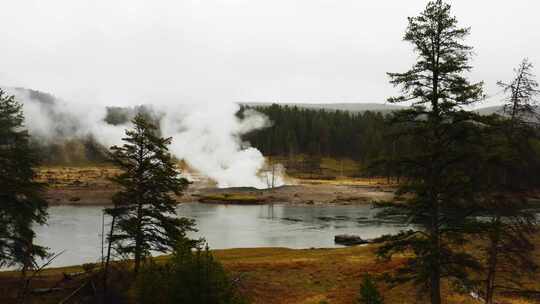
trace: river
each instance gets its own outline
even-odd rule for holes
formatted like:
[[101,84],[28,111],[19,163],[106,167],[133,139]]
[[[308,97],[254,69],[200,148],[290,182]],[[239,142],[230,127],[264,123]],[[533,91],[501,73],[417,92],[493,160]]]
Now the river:
[[[367,240],[385,234],[398,232],[403,226],[374,220],[375,211],[369,205],[343,206],[303,206],[282,204],[241,206],[189,203],[180,205],[177,209],[179,215],[195,219],[197,231],[189,235],[194,238],[204,237],[212,249],[242,248],[257,247],[319,248],[338,247],[333,239],[336,234],[356,234]],[[50,266],[64,266],[99,261],[101,257],[102,206],[54,206],[49,208],[49,216],[48,225],[37,227],[37,238],[36,243],[46,245],[53,252],[65,251]]]

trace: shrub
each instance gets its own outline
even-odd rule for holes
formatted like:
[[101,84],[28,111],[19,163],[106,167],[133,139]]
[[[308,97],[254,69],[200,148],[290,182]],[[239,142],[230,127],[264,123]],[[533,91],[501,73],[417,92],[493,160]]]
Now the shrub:
[[366,274],[363,279],[362,283],[361,283],[359,299],[358,304],[383,304],[383,300],[377,288],[370,275]]
[[185,303],[214,304],[235,304],[246,303],[236,293],[233,285],[219,262],[214,259],[207,246],[204,250],[198,246],[194,252],[190,244],[186,243],[177,247],[170,260],[164,264],[158,264],[152,261],[147,262],[142,268],[137,279],[137,291],[138,303],[144,304],[148,303],[179,304]]

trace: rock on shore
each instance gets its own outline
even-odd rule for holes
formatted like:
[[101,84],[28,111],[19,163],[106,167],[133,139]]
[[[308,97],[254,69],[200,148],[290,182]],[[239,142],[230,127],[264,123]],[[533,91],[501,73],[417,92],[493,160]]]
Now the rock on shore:
[[341,234],[343,235],[336,235],[334,238],[334,243],[347,246],[351,246],[365,244],[369,243],[369,241],[363,239],[359,236],[355,235]]

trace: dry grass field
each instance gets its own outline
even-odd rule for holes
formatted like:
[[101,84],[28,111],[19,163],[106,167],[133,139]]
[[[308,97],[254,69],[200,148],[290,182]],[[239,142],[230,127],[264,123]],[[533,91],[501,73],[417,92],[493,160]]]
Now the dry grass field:
[[[217,250],[212,252],[220,260],[233,279],[237,281],[241,293],[253,304],[355,304],[362,276],[369,272],[377,281],[378,286],[387,304],[401,304],[428,303],[425,299],[417,298],[414,287],[406,286],[389,288],[381,278],[386,273],[392,273],[404,260],[398,258],[388,262],[379,262],[374,254],[375,245],[334,249],[313,249],[297,250],[282,248],[264,248]],[[35,299],[34,303],[56,303],[79,286],[84,276],[59,284],[63,279],[63,273],[71,273],[83,271],[80,266],[45,270],[36,281],[33,287],[50,287],[54,285],[67,288],[62,291],[45,295]],[[483,303],[467,295],[451,292],[447,286],[444,289],[444,304],[478,304]],[[8,290],[12,290],[16,281],[13,273],[0,273],[0,295]],[[540,303],[540,301],[508,298],[498,303],[517,304],[527,304]],[[530,281],[530,287],[540,288],[540,282]],[[158,257],[157,261],[163,261],[168,257]],[[0,297],[0,303],[8,303],[4,298],[5,302]],[[537,256],[540,262],[540,251]]]
[[50,188],[56,189],[75,188],[90,188],[107,189],[113,187],[109,179],[120,172],[117,168],[110,166],[48,166],[38,168],[37,173],[37,180],[48,184]]
[[50,204],[54,205],[63,204],[91,205],[94,204],[105,204],[110,203],[111,196],[118,190],[115,186],[109,179],[119,173],[118,169],[111,166],[77,166],[75,167],[61,166],[38,167],[36,180],[47,184],[46,197]]

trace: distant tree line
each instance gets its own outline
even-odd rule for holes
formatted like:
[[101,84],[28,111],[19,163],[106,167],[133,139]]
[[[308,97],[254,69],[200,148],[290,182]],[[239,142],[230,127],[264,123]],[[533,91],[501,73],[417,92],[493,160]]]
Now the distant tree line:
[[[390,114],[369,111],[361,112],[353,112],[337,110],[309,109],[292,106],[274,104],[268,107],[257,106],[252,108],[267,116],[271,122],[270,127],[252,132],[246,135],[244,139],[259,150],[265,155],[280,156],[293,156],[301,153],[310,156],[337,157],[336,158],[346,157],[365,163],[381,157],[386,153],[406,149],[408,145],[403,140],[395,141],[386,137],[389,127],[386,122]],[[239,115],[247,108],[243,107]]]

